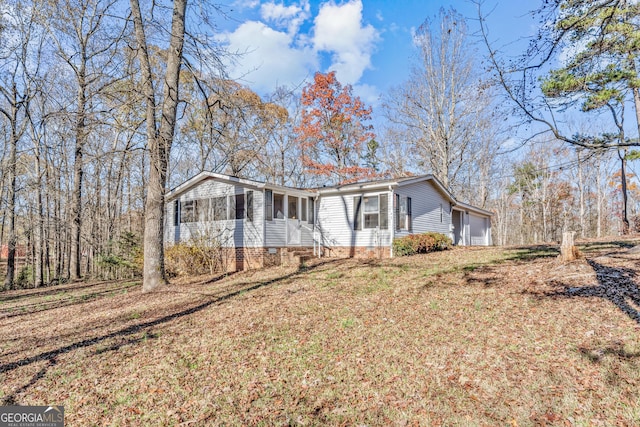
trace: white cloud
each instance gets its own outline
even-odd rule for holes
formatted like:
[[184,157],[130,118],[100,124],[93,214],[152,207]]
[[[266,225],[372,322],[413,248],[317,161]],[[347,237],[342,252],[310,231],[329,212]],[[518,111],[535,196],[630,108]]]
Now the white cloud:
[[353,93],[357,96],[363,101],[365,105],[375,108],[380,105],[380,98],[381,94],[377,87],[367,84],[357,84],[353,86]]
[[326,51],[332,55],[332,64],[330,68],[336,71],[338,79],[344,84],[354,84],[359,80],[365,69],[371,68],[371,56],[379,39],[379,32],[371,25],[362,26],[362,10],[363,6],[361,0],[352,0],[339,6],[332,1],[321,5],[318,15],[314,21],[315,26],[313,41],[315,48],[319,51]]
[[308,1],[304,1],[301,3],[288,6],[284,6],[283,4],[277,4],[272,2],[266,3],[261,6],[260,13],[263,20],[272,22],[280,28],[287,28],[288,33],[293,35],[297,33],[302,23],[310,17],[310,6]]
[[[372,25],[362,25],[362,0],[354,0],[338,5],[332,0],[322,4],[310,30],[305,24],[312,18],[309,0],[300,0],[287,5],[277,0],[269,0],[259,6],[259,18],[246,21],[234,30],[220,34],[219,39],[229,51],[242,54],[232,63],[227,63],[227,70],[231,78],[238,79],[260,93],[272,92],[277,84],[293,86],[301,83],[318,71],[336,70],[340,83],[356,85],[366,69],[371,68],[371,58],[381,34]],[[320,70],[322,56],[327,56],[332,60],[328,70]],[[362,98],[373,98],[376,89],[362,87],[368,96]],[[238,0],[246,6],[256,4],[249,0]]]
[[281,31],[277,31],[260,22],[249,21],[244,23],[233,32],[224,34],[224,38],[230,51],[240,53],[241,57],[233,64],[227,64],[229,73],[232,78],[239,78],[246,82],[251,88],[260,92],[270,92],[279,84],[300,84],[309,74],[309,70],[317,68],[317,57],[310,47],[294,46],[294,39],[292,35]]

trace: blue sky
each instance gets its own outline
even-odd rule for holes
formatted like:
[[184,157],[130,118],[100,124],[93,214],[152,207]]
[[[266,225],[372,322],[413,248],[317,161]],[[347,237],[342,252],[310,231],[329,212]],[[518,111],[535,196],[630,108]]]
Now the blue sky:
[[[477,29],[477,10],[474,4],[466,0],[412,0],[400,1],[370,0],[326,1],[304,0],[236,0],[226,6],[227,18],[218,22],[219,39],[229,50],[243,54],[227,65],[229,75],[263,95],[272,91],[277,85],[298,86],[309,80],[316,71],[326,72],[335,69],[338,79],[344,84],[351,84],[358,95],[366,102],[375,107],[390,87],[400,85],[408,76],[413,54],[412,33],[426,18],[434,18],[441,7],[448,8],[452,7],[467,18],[471,30]],[[486,0],[482,10],[491,11],[487,19],[492,39],[496,45],[514,53],[523,48],[522,38],[535,33],[535,23],[527,12],[539,5],[539,1]]]

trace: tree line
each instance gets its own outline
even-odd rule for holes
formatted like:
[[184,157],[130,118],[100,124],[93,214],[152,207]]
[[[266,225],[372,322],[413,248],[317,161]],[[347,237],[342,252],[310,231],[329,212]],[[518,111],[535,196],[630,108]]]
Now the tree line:
[[[119,278],[143,275],[146,291],[165,284],[163,242],[165,191],[204,170],[299,187],[308,187],[432,172],[459,199],[494,212],[493,229],[495,244],[520,244],[558,240],[563,230],[576,230],[583,237],[597,237],[628,230],[636,214],[637,188],[626,180],[633,174],[613,167],[614,154],[626,162],[635,143],[628,135],[611,137],[604,120],[596,137],[578,133],[569,142],[563,133],[532,136],[526,148],[515,151],[501,96],[513,97],[521,111],[540,111],[522,98],[504,73],[497,51],[489,49],[493,75],[483,70],[481,45],[474,43],[465,19],[453,10],[442,10],[439,15],[426,20],[415,32],[416,58],[408,79],[385,95],[379,109],[387,124],[376,129],[371,125],[372,109],[353,93],[353,87],[341,84],[334,72],[316,73],[311,81],[298,87],[279,87],[271,94],[259,94],[225,75],[222,57],[232,55],[214,42],[215,28],[210,22],[226,13],[215,5],[178,0],[140,4],[137,0],[2,1],[0,24],[0,134],[2,138],[0,193],[0,244],[6,288],[37,286],[82,278]],[[637,93],[630,77],[612,77],[610,82],[587,75],[596,87],[589,90],[588,109],[610,109],[614,125],[626,103],[620,93]],[[545,97],[574,99],[583,88],[567,81],[580,66],[551,73],[540,88]],[[567,25],[565,15],[558,15],[557,26],[562,33]],[[618,96],[604,90],[605,84],[619,88]]]

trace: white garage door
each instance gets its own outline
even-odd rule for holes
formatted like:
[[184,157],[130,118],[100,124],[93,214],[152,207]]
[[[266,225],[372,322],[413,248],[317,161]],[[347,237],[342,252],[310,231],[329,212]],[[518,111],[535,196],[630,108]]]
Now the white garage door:
[[487,245],[487,221],[485,217],[478,216],[471,214],[469,216],[470,233],[471,237],[471,245],[475,246],[478,245]]

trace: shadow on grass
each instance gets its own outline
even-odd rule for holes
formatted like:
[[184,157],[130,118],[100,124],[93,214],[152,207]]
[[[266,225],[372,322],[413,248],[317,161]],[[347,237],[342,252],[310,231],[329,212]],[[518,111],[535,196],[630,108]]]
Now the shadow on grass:
[[613,356],[621,360],[631,361],[640,357],[640,352],[630,352],[624,349],[623,343],[614,343],[614,344],[601,348],[589,348],[584,346],[577,348],[580,354],[592,363],[600,363],[602,359],[608,356]]
[[509,255],[504,259],[507,261],[529,261],[542,258],[546,258],[557,257],[560,253],[557,245],[536,245],[534,246],[526,246],[513,248],[514,253]]
[[[136,282],[133,280],[129,280],[125,279],[123,280],[105,281],[81,284],[72,284],[66,283],[57,285],[53,285],[34,289],[27,289],[16,291],[0,291],[0,303],[23,299],[27,299],[57,295],[63,293],[68,293],[77,291],[83,289],[100,287],[106,284],[115,284]],[[16,294],[12,294],[16,292],[19,292]],[[9,295],[6,293],[13,293]]]
[[[77,341],[61,347],[18,360],[6,363],[0,364],[0,374],[12,371],[20,367],[26,366],[43,361],[47,361],[47,365],[34,375],[28,383],[3,398],[0,405],[15,404],[15,397],[20,393],[26,390],[46,375],[48,368],[56,364],[57,357],[75,350],[97,345],[111,339],[119,339],[119,342],[97,349],[94,354],[98,354],[141,342],[147,339],[154,339],[160,336],[149,329],[197,313],[214,305],[219,305],[237,296],[271,285],[277,284],[334,261],[328,260],[298,270],[293,272],[267,281],[255,283],[240,283],[234,287],[237,288],[222,295],[209,295],[207,300],[199,304],[180,311],[163,316],[154,320],[132,325],[110,333]],[[133,335],[143,331],[143,337]],[[170,291],[160,291],[170,293]]]
[[598,283],[596,286],[580,286],[574,287],[568,286],[560,282],[551,283],[560,288],[558,291],[549,292],[544,294],[544,296],[574,298],[593,297],[602,298],[612,303],[633,320],[640,324],[640,290],[635,282],[637,275],[635,270],[627,268],[606,266],[592,260],[587,260],[587,263],[594,269]]
[[624,250],[629,249],[636,246],[637,242],[623,241],[610,241],[608,242],[593,242],[581,244],[578,244],[580,251],[586,254],[590,254],[596,252],[601,252],[607,250]]
[[[102,297],[114,295],[133,287],[139,286],[139,282],[126,282],[118,286],[110,287],[105,289],[93,292],[81,294],[77,294],[71,293],[79,288],[75,288],[63,291],[59,289],[58,293],[65,293],[59,299],[51,300],[45,300],[38,302],[8,307],[0,311],[0,318],[10,318],[37,313],[44,311],[88,302]],[[81,288],[88,288],[92,286],[83,286]]]

